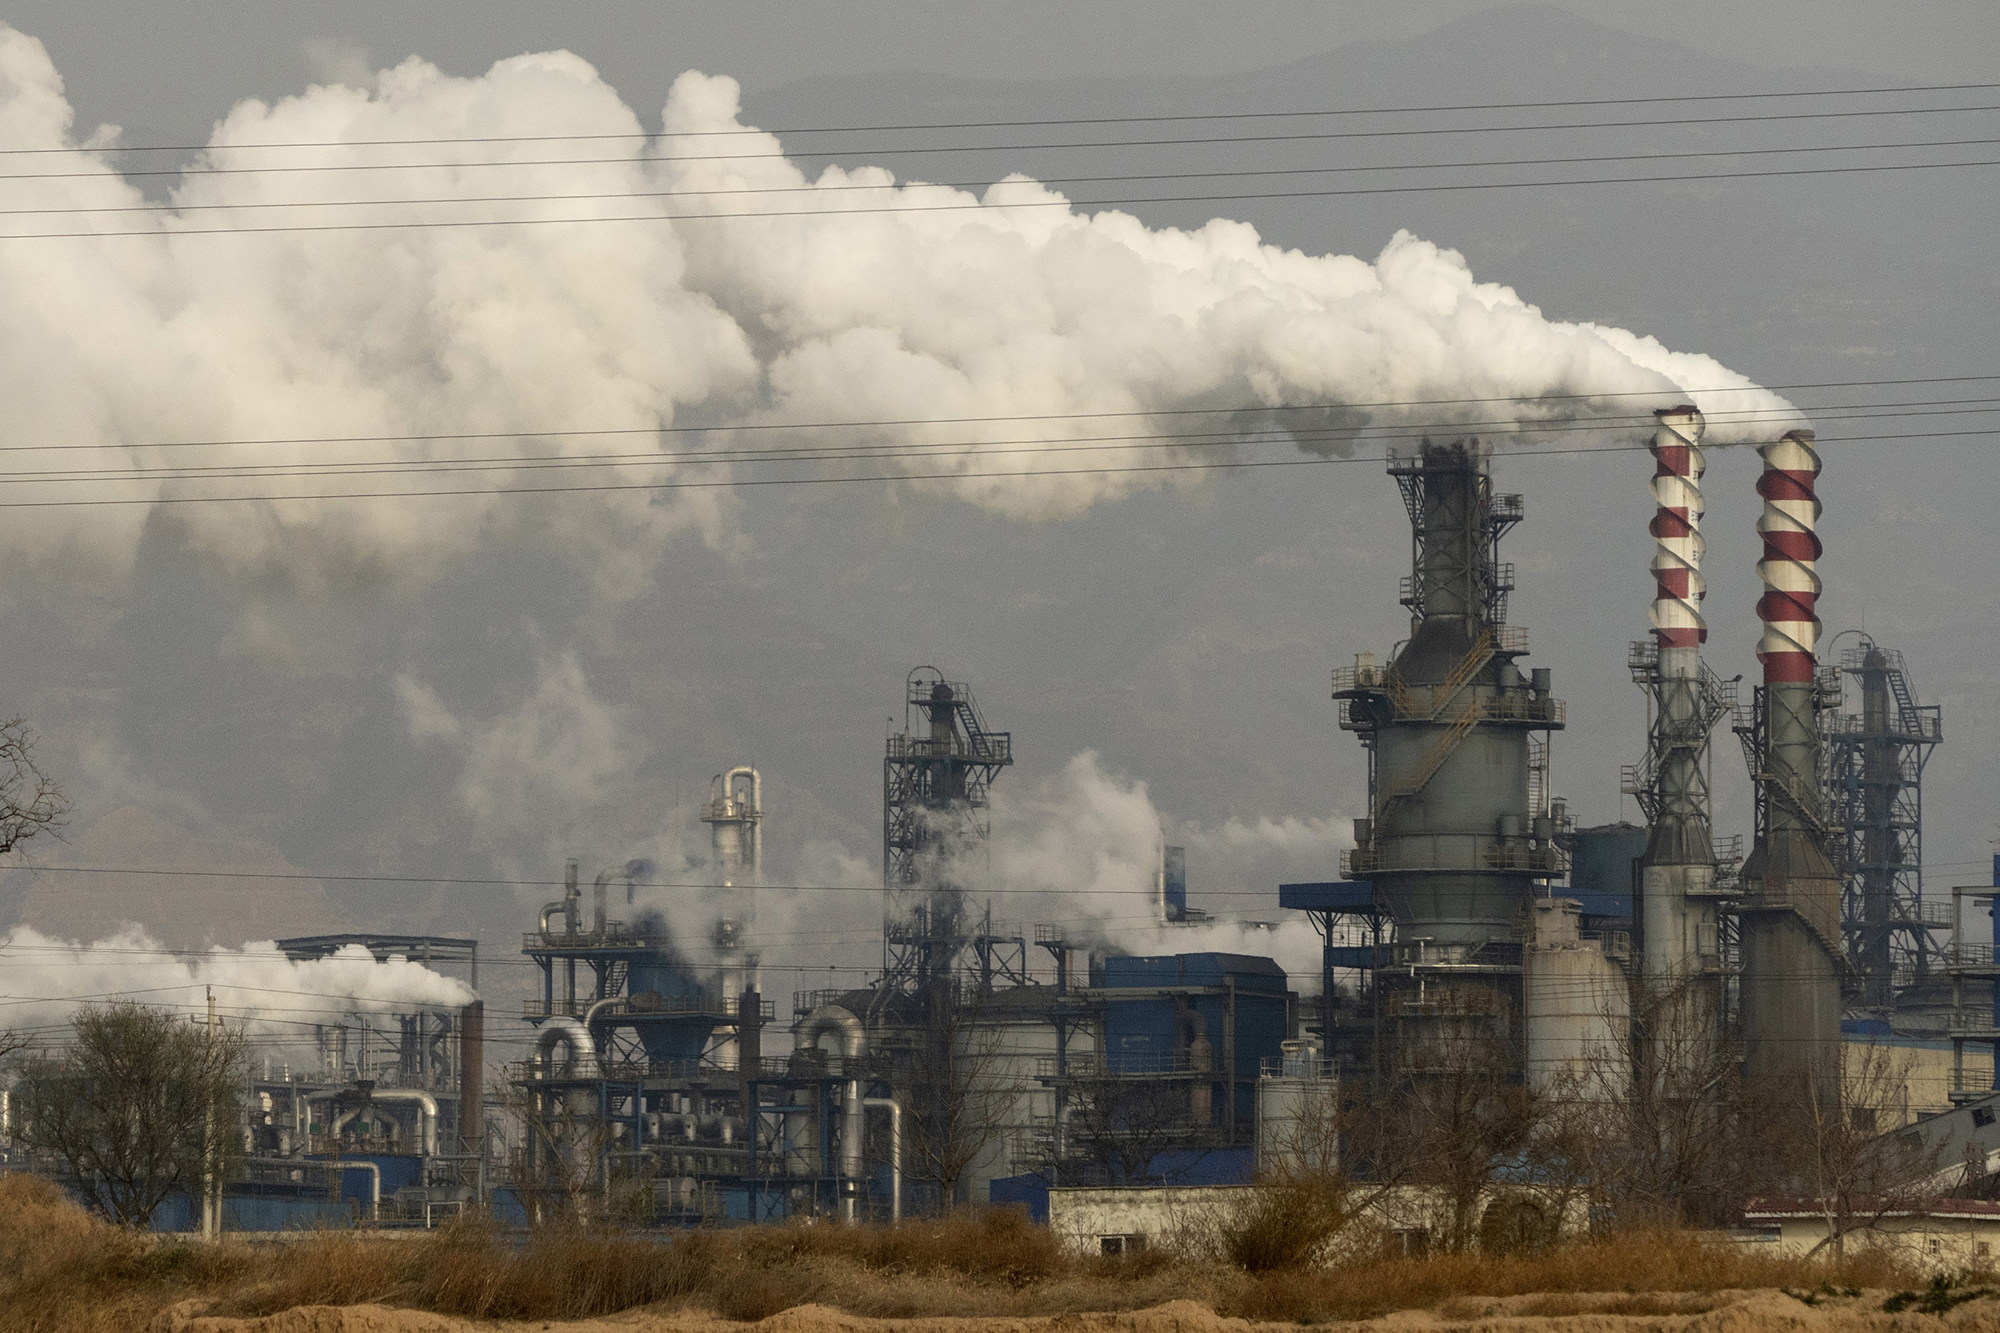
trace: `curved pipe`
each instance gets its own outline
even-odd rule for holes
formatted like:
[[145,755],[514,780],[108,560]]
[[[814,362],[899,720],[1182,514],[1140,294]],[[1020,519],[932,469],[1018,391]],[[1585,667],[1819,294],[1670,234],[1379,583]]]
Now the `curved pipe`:
[[536,1040],[536,1054],[544,1069],[549,1069],[549,1058],[556,1044],[564,1044],[568,1050],[561,1071],[570,1075],[595,1076],[598,1062],[595,1042],[585,1024],[573,1018],[558,1016],[544,1021]]
[[[810,1013],[797,1029],[797,1050],[817,1049],[820,1038],[832,1032],[842,1043],[842,1073],[847,1075],[841,1137],[842,1173],[850,1189],[858,1190],[865,1168],[863,1156],[863,1112],[860,1084],[856,1075],[860,1058],[866,1046],[866,1033],[860,1019],[850,1011],[838,1005],[823,1005]],[[858,1196],[849,1192],[842,1199],[842,1218],[850,1223],[858,1220]]]
[[601,935],[606,929],[608,917],[607,906],[607,897],[608,885],[619,873],[617,867],[603,869],[596,877],[593,884],[593,931]]
[[891,1211],[891,1224],[898,1224],[902,1218],[903,1178],[903,1132],[902,1107],[894,1098],[862,1098],[862,1106],[866,1109],[886,1110],[890,1117]]
[[594,1042],[594,1028],[600,1017],[605,1011],[619,1008],[626,1005],[627,997],[619,996],[605,998],[594,1001],[584,1012],[581,1021],[586,1031],[591,1033]]
[[540,913],[539,924],[540,933],[546,941],[555,938],[550,926],[551,917],[559,915],[565,917],[568,928],[565,933],[574,934],[574,927],[568,923],[571,916],[570,900],[567,899],[546,904]]
[[846,1008],[836,1005],[823,1005],[809,1013],[796,1029],[795,1048],[800,1051],[815,1049],[823,1037],[831,1033],[840,1037],[844,1067],[859,1060],[866,1047],[866,1034],[860,1019]]
[[250,1157],[243,1159],[246,1165],[278,1167],[294,1170],[315,1166],[321,1166],[340,1171],[364,1171],[369,1173],[369,1221],[378,1220],[381,1191],[381,1172],[379,1164],[368,1161],[309,1161],[293,1158]]
[[436,1155],[436,1132],[438,1116],[438,1104],[430,1093],[417,1089],[377,1089],[372,1091],[371,1100],[378,1103],[406,1102],[416,1105],[420,1112],[419,1138],[420,1152],[427,1157]]

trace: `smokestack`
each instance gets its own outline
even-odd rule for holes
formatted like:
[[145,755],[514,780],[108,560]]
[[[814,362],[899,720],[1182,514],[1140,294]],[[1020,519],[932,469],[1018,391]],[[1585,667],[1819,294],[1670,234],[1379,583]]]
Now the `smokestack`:
[[1702,479],[1705,473],[1704,418],[1694,407],[1685,405],[1655,412],[1657,424],[1650,448],[1656,465],[1651,487],[1657,510],[1648,528],[1656,544],[1650,566],[1656,585],[1650,613],[1654,641],[1633,645],[1633,677],[1652,697],[1647,759],[1632,787],[1648,819],[1648,836],[1635,912],[1646,1003],[1640,1017],[1647,1080],[1654,1095],[1685,1101],[1713,1081],[1691,1054],[1713,1049],[1720,1009],[1720,941],[1707,761],[1711,729],[1731,704],[1725,687],[1703,666],[1700,650],[1708,634],[1700,606],[1705,596]]
[[[1656,540],[1656,552],[1650,566],[1657,586],[1650,616],[1659,648],[1697,651],[1708,635],[1700,607],[1707,589],[1700,567],[1706,546],[1699,528],[1705,509],[1699,482],[1705,474],[1705,456],[1699,445],[1706,421],[1692,405],[1656,411],[1657,426],[1650,450],[1657,464],[1652,490],[1658,508],[1649,530]],[[1687,658],[1676,659],[1684,668]]]
[[1757,608],[1764,629],[1757,648],[1764,675],[1751,725],[1759,757],[1760,842],[1744,869],[1742,1007],[1751,1090],[1781,1114],[1823,1113],[1839,1105],[1840,1012],[1843,957],[1839,919],[1840,882],[1826,849],[1826,827],[1819,793],[1820,691],[1816,680],[1819,594],[1816,480],[1821,469],[1812,431],[1799,430],[1759,449],[1765,465],[1757,488],[1765,503],[1758,525],[1765,549],[1757,568],[1765,586]]
[[[1812,683],[1816,667],[1815,653],[1819,624],[1815,606],[1821,587],[1815,564],[1823,549],[1815,530],[1821,507],[1816,495],[1816,481],[1821,468],[1813,431],[1798,430],[1759,450],[1765,464],[1757,489],[1765,504],[1757,526],[1764,542],[1764,554],[1757,567],[1765,588],[1757,609],[1764,628],[1757,649],[1766,685]],[[1809,769],[1806,780],[1817,780]]]
[[474,1000],[460,1010],[460,1049],[459,1106],[460,1136],[464,1152],[478,1158],[484,1158],[483,1080],[483,1000]]

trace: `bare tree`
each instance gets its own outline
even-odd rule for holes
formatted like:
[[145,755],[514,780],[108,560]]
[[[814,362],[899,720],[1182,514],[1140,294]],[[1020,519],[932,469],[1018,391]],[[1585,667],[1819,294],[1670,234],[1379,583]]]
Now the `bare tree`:
[[0,855],[10,851],[20,844],[40,834],[57,834],[65,825],[71,805],[58,783],[37,767],[35,752],[38,738],[22,718],[17,717],[0,722]]
[[655,1160],[618,1136],[600,1113],[596,1094],[586,1087],[531,1081],[517,1084],[508,1104],[522,1124],[523,1144],[509,1171],[514,1191],[531,1227],[557,1229],[605,1224],[646,1225],[655,1219],[657,1170]]
[[1008,1108],[1021,1096],[1025,1081],[1014,1072],[1004,1025],[993,1020],[990,993],[939,985],[924,995],[926,1018],[901,1053],[907,1072],[902,1084],[906,1088],[905,1169],[912,1184],[933,1195],[947,1209],[959,1203],[969,1171],[1004,1141],[1009,1129]]
[[120,1225],[142,1226],[175,1191],[196,1197],[207,1179],[222,1179],[242,1147],[235,1132],[235,1095],[243,1043],[240,1033],[200,1027],[166,1010],[121,1002],[79,1010],[73,1021],[73,1038],[64,1057],[28,1060],[15,1087],[18,1115],[16,1134],[27,1146],[48,1152],[64,1165],[85,1202]]
[[[1813,1251],[1829,1250],[1837,1270],[1845,1262],[1847,1237],[1877,1227],[1890,1214],[1927,1210],[1942,1193],[1931,1183],[1940,1166],[1937,1151],[1926,1146],[1921,1135],[1892,1133],[1886,1121],[1899,1104],[1908,1080],[1911,1059],[1894,1055],[1886,1048],[1870,1044],[1853,1047],[1836,1080],[1807,1080],[1804,1114],[1787,1119],[1799,1126],[1805,1142],[1796,1145],[1792,1156],[1809,1164],[1808,1183],[1825,1218],[1827,1233]],[[1829,1081],[1837,1092],[1831,1096],[1820,1090]]]
[[1433,1192],[1440,1203],[1431,1242],[1448,1252],[1463,1252],[1479,1242],[1478,1230],[1490,1187],[1502,1167],[1522,1153],[1532,1138],[1536,1107],[1526,1090],[1508,1078],[1497,1042],[1478,1046],[1467,1042],[1458,1058],[1413,1071],[1392,1082],[1390,1104],[1403,1107],[1404,1127],[1399,1140],[1385,1137],[1380,1153],[1396,1174]]
[[1704,1005],[1706,979],[1693,978],[1657,994],[1639,983],[1632,990],[1634,1025],[1643,1035],[1637,1071],[1627,1096],[1606,1112],[1620,1126],[1623,1149],[1603,1165],[1603,1186],[1623,1219],[1643,1225],[1724,1225],[1744,1185],[1739,1157],[1744,1094],[1738,1064],[1715,1015]]
[[1123,1073],[1101,1070],[1072,1081],[1065,1116],[1065,1156],[1061,1168],[1066,1182],[1077,1177],[1109,1183],[1177,1183],[1162,1161],[1175,1150],[1212,1146],[1213,1132],[1209,1125],[1196,1123],[1191,1109],[1197,1086],[1186,1077],[1155,1073]]

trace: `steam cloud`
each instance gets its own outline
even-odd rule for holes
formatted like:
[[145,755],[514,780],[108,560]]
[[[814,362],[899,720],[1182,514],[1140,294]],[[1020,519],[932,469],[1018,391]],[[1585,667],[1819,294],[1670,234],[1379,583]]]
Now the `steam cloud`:
[[[980,472],[1171,463],[1176,455],[1124,444],[1055,455],[1082,413],[1140,413],[1105,434],[1176,429],[1168,412],[1346,403],[1309,424],[1317,430],[1445,421],[1448,409],[1352,406],[1477,398],[1464,415],[1550,425],[1591,404],[1551,396],[1622,394],[1620,412],[1692,398],[1730,435],[1723,413],[1790,408],[1738,375],[1621,329],[1551,320],[1506,287],[1476,282],[1459,255],[1400,233],[1372,261],[1269,247],[1248,224],[1217,220],[1195,230],[1152,229],[1122,212],[1079,213],[1038,182],[1011,176],[976,196],[863,166],[806,178],[771,134],[741,134],[735,81],[689,72],[675,82],[656,137],[581,58],[562,52],[509,58],[477,78],[450,77],[415,57],[370,79],[234,107],[191,173],[172,188],[167,211],[16,214],[6,233],[96,231],[138,234],[0,240],[0,447],[69,445],[29,465],[110,471],[86,487],[35,484],[35,497],[134,498],[132,508],[16,509],[0,548],[25,559],[85,555],[114,570],[129,564],[148,518],[170,515],[193,545],[231,568],[313,578],[361,572],[421,577],[493,540],[541,540],[617,577],[639,577],[677,533],[725,547],[734,541],[728,490],[606,490],[551,505],[499,496],[166,506],[177,496],[682,481],[730,474],[647,458],[602,470],[524,469],[516,454],[565,458],[770,440],[741,430],[771,424],[1006,417],[1005,422],[790,433],[785,442],[847,446],[1008,442],[998,459],[955,452],[850,465],[927,475],[908,483],[1024,519],[1072,516],[1138,488],[1170,484],[1157,472],[982,478]],[[149,201],[108,155],[115,129],[77,138],[60,78],[38,40],[0,27],[0,140],[33,167],[9,195],[18,210],[141,210]],[[304,475],[200,482],[130,472],[196,462],[212,467],[310,462]],[[471,431],[531,438],[160,448],[160,442],[463,434]],[[491,470],[425,477],[327,474],[388,464],[449,464],[499,456]],[[350,230],[344,223],[532,218],[538,225]],[[610,137],[383,147],[380,142],[512,136]],[[246,171],[269,165],[350,167],[422,163],[399,170]],[[341,200],[425,200],[393,207],[329,207]],[[232,234],[289,225],[333,230]],[[669,424],[714,434],[657,436]]]
[[190,956],[171,953],[136,926],[89,944],[62,940],[17,925],[0,943],[0,1029],[54,1040],[79,1005],[125,999],[195,1015],[206,1015],[206,987],[213,985],[219,1018],[271,1045],[310,1042],[314,1024],[338,1025],[346,1014],[386,1015],[418,1005],[457,1007],[476,998],[464,983],[402,958],[378,963],[365,948],[353,944],[324,959],[292,961],[271,942],[256,942]]
[[1158,923],[1154,898],[1164,822],[1143,781],[1129,781],[1105,772],[1096,752],[1084,752],[1043,783],[1020,789],[994,788],[990,872],[979,892],[992,894],[996,906],[1038,923],[1061,923],[1071,939],[1143,955],[1214,951],[1251,953],[1273,957],[1297,979],[1318,978],[1321,942],[1307,921],[1276,910],[1276,884],[1285,878],[1331,879],[1340,851],[1352,844],[1339,819],[1231,820],[1217,828],[1181,825],[1172,837],[1188,846],[1192,896],[1198,903],[1203,888],[1227,890],[1232,896],[1216,906],[1216,922],[1167,926]]

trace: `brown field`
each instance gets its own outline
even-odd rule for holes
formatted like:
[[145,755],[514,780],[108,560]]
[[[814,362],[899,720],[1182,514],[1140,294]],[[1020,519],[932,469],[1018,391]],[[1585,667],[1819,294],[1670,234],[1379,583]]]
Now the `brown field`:
[[[1628,1233],[1530,1255],[1363,1259],[1332,1268],[1289,1267],[1253,1274],[1224,1263],[1153,1253],[1123,1259],[1077,1258],[1014,1212],[990,1211],[894,1228],[794,1226],[640,1235],[582,1229],[546,1230],[523,1240],[471,1219],[420,1237],[381,1239],[331,1232],[281,1243],[236,1239],[204,1247],[123,1232],[83,1214],[43,1180],[0,1176],[0,1329],[308,1333],[442,1333],[507,1321],[538,1321],[536,1326],[711,1333],[764,1320],[772,1333],[853,1333],[891,1321],[904,1333],[1219,1333],[1260,1323],[1317,1324],[1380,1319],[1394,1329],[1577,1330],[1927,1329],[2000,1327],[2000,1300],[1954,1289],[1948,1313],[1924,1313],[1922,1283],[1880,1259],[1850,1260],[1843,1270],[1759,1256],[1684,1233]],[[1881,1307],[1898,1288],[1917,1290],[1894,1314]]]

